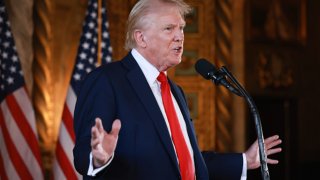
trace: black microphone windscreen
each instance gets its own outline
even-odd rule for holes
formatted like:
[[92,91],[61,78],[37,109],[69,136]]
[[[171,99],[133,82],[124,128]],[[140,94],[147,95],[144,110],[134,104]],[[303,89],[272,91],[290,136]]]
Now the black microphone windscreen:
[[217,71],[214,65],[207,60],[202,58],[198,60],[195,65],[195,68],[198,73],[206,79],[210,79],[211,77],[210,78],[210,73],[215,73]]

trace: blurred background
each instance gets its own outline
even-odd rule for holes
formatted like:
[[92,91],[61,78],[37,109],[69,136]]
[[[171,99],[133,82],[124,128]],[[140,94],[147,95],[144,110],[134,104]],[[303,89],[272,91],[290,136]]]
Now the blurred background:
[[[226,66],[250,94],[257,105],[261,118],[264,138],[278,133],[282,141],[283,152],[272,157],[281,160],[279,165],[268,165],[271,179],[312,179],[320,169],[320,105],[320,87],[318,82],[320,61],[320,1],[312,0],[186,0],[194,9],[186,18],[184,54],[182,63],[169,71],[169,76],[177,82],[186,92],[192,117],[194,121],[201,150],[214,150],[220,152],[242,152],[257,139],[254,121],[244,100],[202,78],[194,71],[194,64],[200,58],[206,58],[219,67]],[[13,35],[23,71],[27,89],[34,108],[42,162],[46,178],[54,174],[52,169],[59,133],[63,108],[76,59],[89,0],[4,0]],[[108,20],[113,62],[119,60],[128,53],[124,49],[126,22],[129,13],[136,0],[117,0],[115,1],[106,1],[105,7]],[[261,179],[261,173],[258,169],[248,172],[248,179]]]

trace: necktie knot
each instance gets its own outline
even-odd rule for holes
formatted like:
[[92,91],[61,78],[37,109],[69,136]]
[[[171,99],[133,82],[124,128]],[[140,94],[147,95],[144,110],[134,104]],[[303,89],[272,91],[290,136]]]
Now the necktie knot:
[[158,75],[157,80],[161,83],[167,83],[167,78],[164,72],[160,72],[159,77]]

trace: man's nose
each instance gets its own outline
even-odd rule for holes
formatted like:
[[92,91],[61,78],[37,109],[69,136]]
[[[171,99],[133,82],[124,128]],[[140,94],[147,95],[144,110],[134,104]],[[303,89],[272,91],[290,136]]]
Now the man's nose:
[[179,42],[184,40],[184,34],[183,30],[178,30],[175,34],[174,40]]

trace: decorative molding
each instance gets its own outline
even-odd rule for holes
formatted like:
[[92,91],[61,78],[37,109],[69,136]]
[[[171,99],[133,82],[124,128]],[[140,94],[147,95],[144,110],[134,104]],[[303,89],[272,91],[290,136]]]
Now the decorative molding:
[[51,0],[35,0],[35,23],[34,56],[34,78],[33,99],[36,116],[39,135],[39,139],[42,155],[43,163],[46,174],[50,171],[50,169],[52,162],[52,151],[55,144],[52,140],[52,126],[54,122],[53,119],[53,105],[54,107],[52,96],[53,90],[51,73],[52,58],[53,48],[52,44],[53,36],[51,20],[53,7]]
[[[215,16],[216,34],[216,42],[215,40],[216,48],[215,52],[216,54],[216,64],[219,68],[222,65],[229,67],[231,66],[232,58],[231,59],[232,51],[232,17],[232,0],[216,0]],[[232,117],[231,113],[232,103],[232,97],[230,93],[226,88],[219,86],[216,93],[217,98],[216,101],[217,115],[216,150],[221,151],[228,151],[232,150]]]

